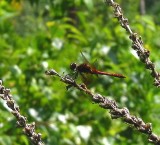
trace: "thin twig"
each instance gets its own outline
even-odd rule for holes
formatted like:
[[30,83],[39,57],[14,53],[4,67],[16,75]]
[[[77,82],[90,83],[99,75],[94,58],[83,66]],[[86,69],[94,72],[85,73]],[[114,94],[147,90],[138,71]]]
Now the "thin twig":
[[129,25],[128,19],[124,17],[122,10],[119,4],[114,2],[113,0],[105,0],[107,4],[108,3],[111,7],[112,6],[114,10],[114,14],[116,18],[117,18],[121,25],[130,35],[129,37],[132,41],[132,47],[136,52],[142,63],[143,62],[145,65],[146,69],[149,69],[151,71],[151,75],[154,79],[154,84],[156,87],[160,87],[160,73],[159,73],[156,71],[154,63],[149,59],[150,52],[148,51],[150,50],[145,49],[143,45],[143,42],[141,36],[138,36],[138,34],[132,31]]
[[145,123],[141,118],[131,115],[129,111],[126,107],[122,108],[119,108],[116,102],[116,101],[109,99],[106,97],[99,94],[95,94],[90,91],[86,86],[87,85],[81,84],[77,84],[75,80],[71,77],[69,75],[63,76],[61,76],[53,69],[46,71],[46,75],[54,75],[60,77],[60,80],[66,84],[68,85],[66,86],[74,87],[80,90],[81,91],[85,92],[87,94],[92,97],[92,101],[97,104],[102,108],[110,110],[109,112],[111,116],[112,119],[116,119],[121,118],[123,122],[128,124],[140,132],[145,134],[148,135],[148,141],[156,145],[160,145],[160,139],[156,134],[152,133],[152,127],[151,123]]
[[1,98],[6,101],[7,106],[12,110],[11,113],[16,117],[17,121],[17,126],[23,128],[23,130],[24,134],[28,136],[28,137],[34,145],[44,145],[44,144],[41,139],[41,135],[40,133],[36,133],[35,130],[35,122],[34,122],[30,124],[27,123],[27,118],[24,116],[20,114],[20,111],[19,106],[16,105],[14,100],[13,99],[12,95],[10,93],[10,89],[5,88],[2,84],[2,82],[0,79],[0,98]]

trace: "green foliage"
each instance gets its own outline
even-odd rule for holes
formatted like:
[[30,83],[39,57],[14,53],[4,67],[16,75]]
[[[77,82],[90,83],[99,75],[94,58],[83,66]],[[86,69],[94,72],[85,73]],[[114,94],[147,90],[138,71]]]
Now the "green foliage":
[[[27,1],[19,0],[1,0],[0,3],[0,56],[1,60],[0,67],[0,77],[3,81],[5,86],[10,88],[14,98],[20,107],[21,113],[27,117],[29,122],[35,121],[37,132],[42,133],[42,137],[45,143],[49,145],[104,145],[108,144],[121,145],[136,144],[147,145],[147,137],[139,133],[121,122],[121,120],[111,120],[108,112],[91,103],[91,100],[87,98],[88,96],[72,88],[68,92],[65,88],[66,86],[56,78],[52,78],[45,76],[44,72],[49,68],[53,68],[60,73],[65,74],[70,73],[69,66],[71,62],[75,62],[79,63],[83,61],[80,52],[82,50],[91,63],[98,59],[99,70],[100,69],[110,72],[115,72],[124,74],[127,78],[123,80],[109,77],[101,77],[95,78],[89,87],[93,90],[111,98],[116,100],[121,107],[128,107],[131,113],[141,117],[147,122],[152,122],[155,133],[160,134],[159,127],[159,113],[160,109],[159,98],[160,95],[159,90],[153,87],[153,80],[143,64],[138,59],[135,53],[131,48],[131,43],[126,33],[119,25],[116,19],[113,18],[112,10],[101,1],[83,0],[78,0],[74,1],[68,0],[63,1],[61,0],[31,0]],[[159,38],[160,27],[156,24],[159,16],[152,16],[155,12],[152,8],[146,16],[140,16],[138,11],[139,3],[131,0],[126,1],[118,0],[124,9],[125,16],[128,17],[131,27],[141,35],[143,40],[145,48],[151,51],[151,57],[160,71],[159,59],[160,53],[157,49],[160,47]],[[0,144],[5,145],[18,145],[22,144],[26,145],[30,144],[28,139],[23,134],[21,130],[16,128],[16,120],[7,109],[5,102],[1,100],[0,107],[0,124]]]

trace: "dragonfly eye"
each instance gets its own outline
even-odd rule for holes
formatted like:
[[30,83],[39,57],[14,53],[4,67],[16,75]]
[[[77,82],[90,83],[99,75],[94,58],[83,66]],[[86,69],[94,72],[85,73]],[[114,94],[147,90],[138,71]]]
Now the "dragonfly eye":
[[77,64],[76,63],[72,63],[71,62],[70,67],[71,70],[75,70],[77,66]]

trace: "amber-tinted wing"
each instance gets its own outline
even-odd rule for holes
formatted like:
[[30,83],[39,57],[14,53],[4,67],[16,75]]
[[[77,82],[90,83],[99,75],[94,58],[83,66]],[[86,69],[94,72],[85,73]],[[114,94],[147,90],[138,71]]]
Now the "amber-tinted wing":
[[82,57],[84,61],[84,63],[91,64],[89,62],[82,52],[81,50],[80,52]]
[[82,57],[84,61],[84,63],[88,64],[92,67],[90,68],[97,69],[96,65],[97,67],[98,65],[97,66],[98,62],[97,59],[92,63],[89,62],[82,52],[81,50],[80,52]]
[[82,82],[86,85],[88,86],[89,85],[93,82],[94,78],[94,75],[93,75],[89,73],[80,73]]

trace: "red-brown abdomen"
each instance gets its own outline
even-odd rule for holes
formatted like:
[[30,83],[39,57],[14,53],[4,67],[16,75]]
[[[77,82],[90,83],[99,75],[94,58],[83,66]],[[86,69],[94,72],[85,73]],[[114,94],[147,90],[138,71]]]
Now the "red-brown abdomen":
[[92,72],[90,73],[95,74],[106,75],[120,78],[125,78],[125,76],[121,74],[111,73],[100,71],[96,70],[92,70]]

